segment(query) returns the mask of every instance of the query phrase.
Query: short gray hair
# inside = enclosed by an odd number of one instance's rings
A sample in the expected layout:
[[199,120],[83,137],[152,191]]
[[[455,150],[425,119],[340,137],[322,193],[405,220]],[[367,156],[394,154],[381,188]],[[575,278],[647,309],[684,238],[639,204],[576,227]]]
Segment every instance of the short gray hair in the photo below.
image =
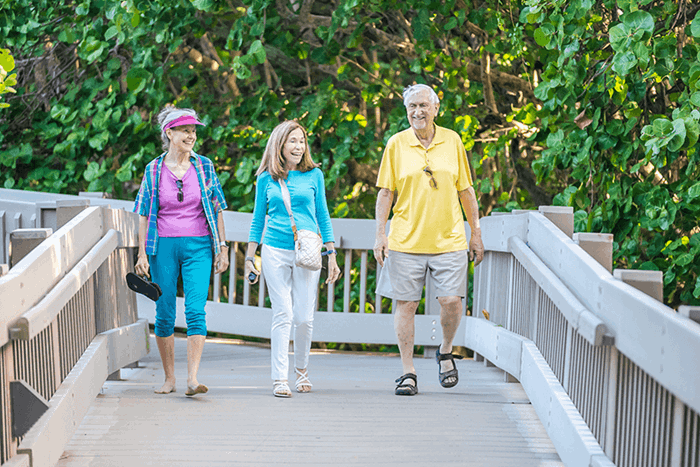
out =
[[429,91],[430,97],[430,102],[435,105],[439,105],[440,100],[437,94],[432,87],[424,84],[417,84],[413,85],[410,85],[405,88],[403,92],[404,106],[408,105],[407,101],[413,95],[425,90]]
[[168,105],[160,111],[157,118],[161,131],[161,138],[163,142],[162,147],[165,151],[169,149],[170,141],[164,129],[166,125],[174,120],[183,116],[192,116],[199,121],[199,118],[197,114],[193,109],[187,108],[181,109],[171,105]]

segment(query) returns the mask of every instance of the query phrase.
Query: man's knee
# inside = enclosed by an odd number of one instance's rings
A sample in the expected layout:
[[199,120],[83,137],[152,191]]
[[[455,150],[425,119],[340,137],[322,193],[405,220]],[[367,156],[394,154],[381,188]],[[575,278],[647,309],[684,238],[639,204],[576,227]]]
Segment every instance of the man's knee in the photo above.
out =
[[396,309],[394,312],[395,316],[406,317],[414,315],[417,309],[419,302],[409,301],[404,301],[396,300]]
[[448,296],[446,297],[438,297],[438,300],[442,307],[448,310],[453,310],[458,308],[461,309],[462,302],[462,298],[458,296]]

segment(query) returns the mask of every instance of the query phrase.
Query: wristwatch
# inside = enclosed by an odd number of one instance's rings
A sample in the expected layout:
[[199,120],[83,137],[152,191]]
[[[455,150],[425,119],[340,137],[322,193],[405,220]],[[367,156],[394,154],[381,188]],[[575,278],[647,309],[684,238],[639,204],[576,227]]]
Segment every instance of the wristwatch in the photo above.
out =
[[220,247],[227,247],[228,249],[228,246],[226,242],[227,241],[221,241],[219,244]]
[[250,256],[246,256],[245,258],[245,262],[251,261],[251,262],[255,263],[255,258]]

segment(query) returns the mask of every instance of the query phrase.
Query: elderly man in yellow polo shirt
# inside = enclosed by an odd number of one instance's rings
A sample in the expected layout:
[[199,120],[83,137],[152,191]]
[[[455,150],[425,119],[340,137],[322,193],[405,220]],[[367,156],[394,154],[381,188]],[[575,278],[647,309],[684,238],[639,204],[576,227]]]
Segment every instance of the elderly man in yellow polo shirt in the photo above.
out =
[[[459,135],[454,131],[434,125],[434,121],[439,109],[439,98],[433,89],[426,85],[418,84],[405,88],[403,95],[410,128],[392,136],[387,143],[380,167],[377,184],[380,189],[376,204],[376,240],[373,253],[383,267],[376,293],[395,299],[397,303],[394,320],[404,373],[397,381],[395,395],[415,395],[418,391],[417,377],[413,363],[414,333],[414,318],[428,272],[436,283],[436,294],[441,307],[440,317],[443,339],[436,353],[440,384],[448,389],[458,384],[458,374],[454,359],[460,357],[452,354],[452,343],[461,320],[463,299],[466,295],[468,258],[477,264],[483,259],[484,249],[481,237],[478,206],[464,146]],[[471,238],[467,244],[460,201],[471,229]],[[385,229],[394,197],[397,192],[389,238]]]

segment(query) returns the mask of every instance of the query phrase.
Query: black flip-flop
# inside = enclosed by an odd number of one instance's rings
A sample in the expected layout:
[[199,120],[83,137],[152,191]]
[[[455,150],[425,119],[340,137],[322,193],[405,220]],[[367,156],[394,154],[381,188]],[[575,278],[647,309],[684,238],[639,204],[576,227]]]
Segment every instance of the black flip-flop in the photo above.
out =
[[146,278],[130,272],[126,276],[127,285],[132,290],[145,296],[153,301],[157,301],[162,294],[161,288],[157,284],[146,279]]

